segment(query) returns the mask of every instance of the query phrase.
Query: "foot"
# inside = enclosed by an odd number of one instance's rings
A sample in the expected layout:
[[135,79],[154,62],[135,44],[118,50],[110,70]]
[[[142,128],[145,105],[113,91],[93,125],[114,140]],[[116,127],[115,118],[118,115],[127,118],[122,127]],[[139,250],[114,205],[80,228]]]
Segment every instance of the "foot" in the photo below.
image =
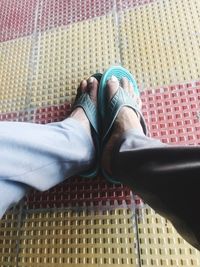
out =
[[[89,94],[90,98],[97,107],[97,97],[98,87],[99,85],[97,79],[93,77],[91,77],[87,80],[84,80],[81,82],[79,87],[77,91],[77,95],[76,98],[78,98],[80,94],[85,92]],[[78,107],[74,109],[70,115],[70,117],[79,121],[85,129],[86,131],[92,139],[91,128],[91,126],[89,121],[84,111],[81,107]]]
[[[122,107],[119,113],[118,114],[116,119],[111,130],[111,135],[109,140],[104,149],[102,157],[102,164],[103,168],[107,173],[111,175],[111,159],[112,153],[114,146],[116,143],[120,138],[124,132],[130,129],[136,129],[136,128],[143,131],[142,127],[140,123],[140,119],[139,114],[138,114],[132,109],[128,107]],[[114,76],[112,76],[110,80],[107,83],[108,101],[110,100],[117,91],[120,84],[123,89],[129,93],[130,97],[134,98],[137,102],[140,109],[141,109],[142,103],[140,98],[134,93],[133,86],[128,80],[129,79],[123,78],[121,80],[119,85],[119,83],[118,79]]]

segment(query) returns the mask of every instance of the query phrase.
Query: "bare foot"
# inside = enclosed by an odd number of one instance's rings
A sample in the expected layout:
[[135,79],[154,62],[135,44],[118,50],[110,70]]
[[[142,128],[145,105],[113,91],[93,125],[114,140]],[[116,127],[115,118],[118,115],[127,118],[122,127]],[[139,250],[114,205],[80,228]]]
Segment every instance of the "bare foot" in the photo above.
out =
[[[124,132],[130,129],[137,129],[135,128],[142,130],[142,127],[140,123],[140,119],[138,114],[132,109],[128,107],[122,107],[113,125],[110,138],[104,149],[102,157],[102,162],[103,168],[107,173],[111,174],[111,157],[114,145],[115,145]],[[142,104],[141,100],[134,92],[132,84],[125,78],[122,78],[120,82],[121,87],[126,91],[129,93],[130,97],[135,98],[138,104],[139,108],[141,108]],[[108,101],[110,100],[117,91],[119,86],[119,82],[118,79],[114,76],[112,76],[110,80],[107,83]]]
[[[98,87],[99,85],[97,79],[93,77],[90,77],[87,81],[85,80],[82,81],[77,91],[77,99],[82,92],[87,92],[89,95],[94,104],[97,105],[97,97]],[[78,107],[74,109],[70,115],[70,117],[79,121],[91,137],[92,139],[91,130],[91,126],[89,121],[84,111],[81,107]]]

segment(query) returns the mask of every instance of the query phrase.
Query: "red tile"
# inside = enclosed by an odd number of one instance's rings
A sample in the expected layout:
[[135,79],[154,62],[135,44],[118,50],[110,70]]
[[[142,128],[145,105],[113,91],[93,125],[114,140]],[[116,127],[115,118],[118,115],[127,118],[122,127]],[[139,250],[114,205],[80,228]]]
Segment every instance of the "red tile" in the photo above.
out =
[[149,90],[142,93],[143,111],[145,117],[149,128],[150,135],[165,142],[173,144],[188,145],[195,145],[200,144],[199,135],[200,137],[200,122],[199,118],[200,110],[200,91],[198,86],[196,89],[196,84],[188,83],[189,84],[169,86],[163,94],[163,88],[155,90]]
[[55,106],[40,108],[35,111],[32,115],[31,121],[38,123],[44,124],[53,122],[60,121],[64,119],[69,115],[71,109],[71,105],[70,103],[66,103],[64,104],[59,106]]
[[0,121],[16,121],[27,122],[28,120],[28,112],[24,111],[20,112],[6,113],[1,113],[0,116]]
[[112,10],[114,1],[112,0],[43,0],[41,9],[39,13],[38,20],[37,29],[39,32],[56,27],[66,25],[77,22],[97,17],[104,15],[108,13]]
[[25,205],[27,209],[38,208],[48,208],[53,207],[57,208],[62,207],[72,207],[76,206],[80,207],[87,206],[100,206],[127,205],[131,205],[134,201],[132,198],[130,189],[124,186],[120,185],[116,185],[109,183],[104,179],[102,177],[98,177],[94,179],[88,179],[77,177],[72,177],[61,184],[55,187],[48,191],[41,193],[37,191],[33,191],[27,196]]
[[[32,34],[36,30],[39,32],[58,27],[68,25],[68,24],[86,20],[105,15],[113,11],[115,0],[42,0],[44,1],[36,0],[0,0],[0,42],[8,40],[14,39]],[[150,3],[156,0],[117,0],[117,6],[118,10],[122,10],[134,7],[136,6]]]
[[40,0],[1,0],[0,3],[0,42],[25,36],[32,34],[34,30],[35,18],[36,14],[35,12],[37,8],[37,2]]

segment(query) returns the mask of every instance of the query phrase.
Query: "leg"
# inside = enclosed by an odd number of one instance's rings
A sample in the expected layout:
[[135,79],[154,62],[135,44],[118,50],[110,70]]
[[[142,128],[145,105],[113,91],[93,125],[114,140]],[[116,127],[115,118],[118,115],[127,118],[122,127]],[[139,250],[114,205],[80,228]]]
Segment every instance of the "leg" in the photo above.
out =
[[170,220],[174,225],[180,234],[190,243],[195,247],[200,249],[200,220],[197,214],[200,199],[199,194],[200,183],[199,179],[200,167],[200,147],[185,147],[167,146],[156,140],[147,137],[133,130],[125,133],[122,138],[115,147],[113,154],[111,166],[114,175],[119,181],[128,185],[143,198],[146,203],[147,203],[159,213]]
[[[0,216],[2,216],[5,210],[13,204],[19,201],[25,194],[28,188],[32,187],[42,191],[46,190],[58,184],[68,177],[79,174],[91,168],[95,162],[96,153],[91,134],[90,124],[82,108],[77,108],[71,113],[70,118],[60,122],[43,125],[30,123],[4,122],[0,122],[0,182]],[[83,81],[79,90],[88,90],[88,93],[92,93],[94,99],[96,96],[98,83],[96,79],[92,84],[88,85],[87,81]],[[1,198],[7,192],[7,198]]]
[[[199,209],[198,204],[200,199],[198,190],[200,185],[199,175],[200,171],[200,164],[199,160],[200,152],[200,147],[179,147],[166,145],[157,140],[146,137],[144,134],[137,115],[134,111],[127,107],[123,107],[120,111],[114,124],[110,139],[107,144],[103,153],[103,159],[102,164],[113,177],[122,183],[130,186],[136,192],[153,208],[159,213],[169,219],[186,240],[200,250],[200,221],[195,212]],[[108,91],[111,97],[116,91],[118,87],[117,81],[108,81]],[[133,92],[130,84],[126,81],[122,80],[122,85],[124,89]]]
[[44,125],[27,123],[7,122],[0,123],[0,148],[0,159],[1,163],[0,168],[0,180],[13,181],[26,184],[39,190],[46,190],[64,180],[64,177],[68,177],[79,173],[90,167],[94,158],[95,153],[92,141],[84,128],[75,120],[70,118],[61,122]]

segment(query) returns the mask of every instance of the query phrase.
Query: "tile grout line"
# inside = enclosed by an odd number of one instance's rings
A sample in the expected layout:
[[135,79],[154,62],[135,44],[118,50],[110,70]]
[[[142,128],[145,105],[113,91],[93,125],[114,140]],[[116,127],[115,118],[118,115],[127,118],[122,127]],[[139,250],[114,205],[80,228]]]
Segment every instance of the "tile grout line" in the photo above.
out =
[[30,123],[31,121],[30,107],[31,99],[32,86],[34,67],[34,61],[35,49],[37,41],[38,36],[37,31],[37,27],[39,11],[40,11],[43,0],[38,0],[37,7],[36,5],[35,15],[34,30],[31,38],[32,38],[30,53],[28,71],[27,90],[26,98],[25,103],[25,111],[29,112],[28,113],[27,119]]
[[22,217],[23,211],[24,200],[22,200],[19,205],[19,212],[17,222],[17,232],[16,247],[16,267],[20,266],[18,264],[19,259],[20,243],[20,233],[22,221]]
[[121,205],[117,205],[117,204],[111,206],[108,202],[107,205],[91,206],[74,206],[62,207],[56,208],[58,207],[48,208],[36,208],[28,209],[24,212],[27,214],[37,213],[46,212],[70,212],[68,211],[79,212],[99,212],[99,215],[102,215],[102,212],[105,211],[114,211],[118,209],[132,209],[132,211],[135,207],[133,203],[130,205],[126,205],[125,203]]
[[137,206],[135,208],[135,215],[134,213],[135,220],[136,236],[137,243],[138,263],[138,267],[142,267],[141,259],[140,246],[139,237],[139,233],[138,228],[139,230],[138,225],[138,212],[139,210]]
[[113,0],[113,12],[114,20],[116,28],[116,44],[118,49],[119,55],[119,60],[118,64],[120,65],[122,64],[122,60],[121,56],[122,58],[121,45],[120,30],[119,26],[120,24],[120,23],[118,11],[117,4],[117,0]]
[[[30,106],[31,101],[32,81],[32,77],[34,68],[33,59],[34,59],[35,45],[37,41],[37,27],[38,17],[40,6],[43,0],[38,0],[37,5],[35,11],[35,15],[34,30],[32,35],[31,36],[31,43],[29,60],[28,67],[27,89],[26,93],[25,106],[24,112],[28,111],[27,119],[29,123],[31,121],[31,117]],[[20,266],[19,265],[19,254],[20,248],[19,250],[20,241],[22,217],[23,213],[24,202],[23,200],[20,204],[20,209],[18,217],[17,231],[16,250],[16,267]]]
[[138,260],[138,265],[136,261],[136,263],[138,267],[142,267],[141,261],[140,246],[139,239],[138,224],[138,220],[137,222],[138,216],[138,209],[137,204],[135,204],[135,201],[133,192],[131,191],[132,192],[131,195],[132,202],[134,203],[134,205],[133,205],[130,207],[133,212],[132,220],[132,224],[134,235],[135,233],[134,241],[135,239],[134,245],[136,242],[136,248],[137,252],[136,256],[136,260]]

